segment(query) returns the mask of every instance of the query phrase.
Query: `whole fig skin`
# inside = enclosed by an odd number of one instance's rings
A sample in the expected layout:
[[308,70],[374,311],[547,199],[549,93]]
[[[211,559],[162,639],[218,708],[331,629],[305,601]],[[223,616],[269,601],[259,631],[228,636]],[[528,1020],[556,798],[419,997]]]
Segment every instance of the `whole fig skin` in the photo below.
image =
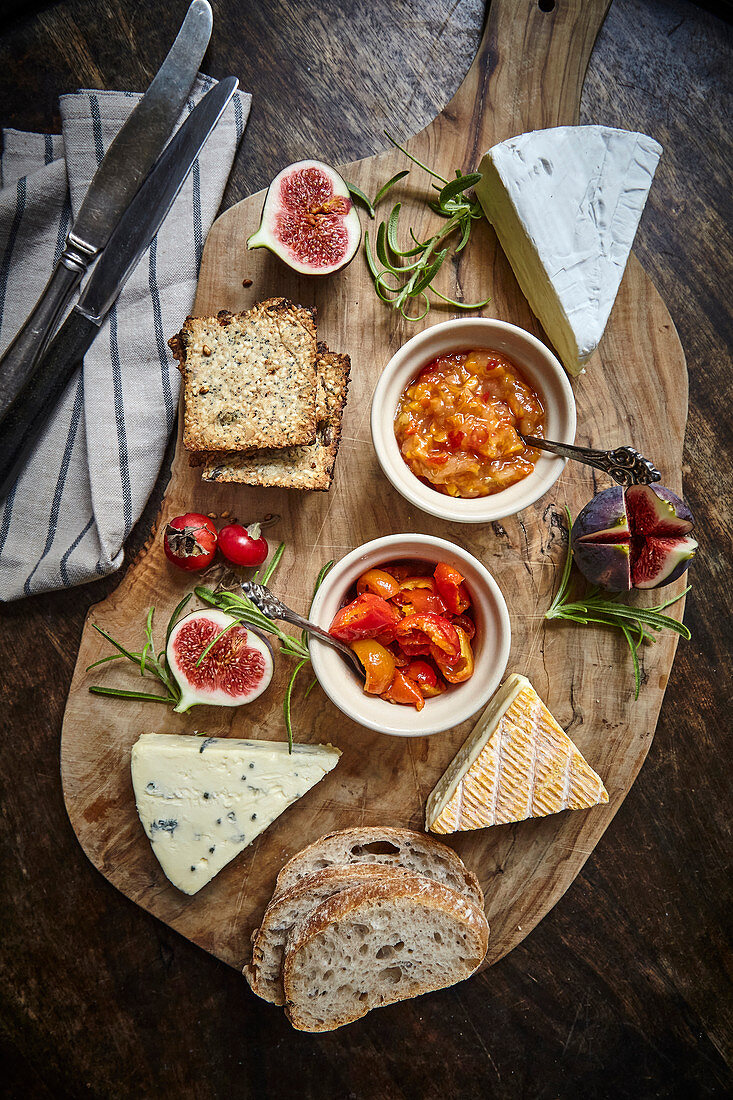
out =
[[632,588],[630,558],[630,542],[609,543],[587,542],[576,542],[573,548],[573,557],[583,575],[593,584],[612,592],[628,591]]
[[572,532],[572,549],[575,554],[577,540],[586,537],[592,537],[604,542],[623,541],[629,539],[630,533],[623,487],[618,484],[595,495],[578,515],[573,523]]

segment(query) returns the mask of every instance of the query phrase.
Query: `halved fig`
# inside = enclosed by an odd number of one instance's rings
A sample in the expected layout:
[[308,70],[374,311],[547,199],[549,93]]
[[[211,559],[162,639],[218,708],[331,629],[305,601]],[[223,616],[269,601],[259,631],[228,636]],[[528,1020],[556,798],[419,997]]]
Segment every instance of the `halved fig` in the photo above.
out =
[[[272,649],[266,641],[234,617],[214,608],[186,614],[173,628],[166,648],[166,662],[181,691],[181,699],[173,710],[184,713],[197,704],[236,706],[253,701],[268,687],[273,675]],[[202,661],[198,663],[207,646],[225,629],[229,628],[214,644]]]
[[620,486],[614,486],[596,495],[580,513],[573,525],[571,543],[574,558],[580,570],[590,582],[611,591],[627,591],[633,588],[655,588],[672,582],[685,572],[698,544],[688,534],[694,523],[692,513],[686,503],[670,490],[662,486],[635,485],[625,490]]
[[288,166],[279,173],[271,183],[266,196],[259,229],[247,242],[248,248],[266,247],[293,269],[304,274],[330,274],[344,267],[355,255],[361,241],[361,225],[346,183],[336,171],[324,163],[313,160],[305,160]]

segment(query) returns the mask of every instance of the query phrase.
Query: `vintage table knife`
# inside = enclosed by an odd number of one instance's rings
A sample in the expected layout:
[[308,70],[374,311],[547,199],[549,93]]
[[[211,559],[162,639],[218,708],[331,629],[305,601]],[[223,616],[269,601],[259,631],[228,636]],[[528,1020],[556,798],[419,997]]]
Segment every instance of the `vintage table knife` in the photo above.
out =
[[208,0],[193,0],[171,49],[147,91],[111,144],[92,180],[66,241],[66,245],[43,293],[31,314],[0,360],[0,414],[4,413],[29,378],[72,294],[90,263],[107,244],[120,219],[162,151],[182,111],[197,74],[211,35],[213,16]]
[[74,308],[38,362],[35,370],[0,417],[0,502],[4,499],[29,457],[36,439],[52,413],[74,371],[79,365],[130,274],[148,247],[180,189],[196,158],[238,86],[237,78],[230,77],[221,81],[206,94],[179,129],[121,218]]

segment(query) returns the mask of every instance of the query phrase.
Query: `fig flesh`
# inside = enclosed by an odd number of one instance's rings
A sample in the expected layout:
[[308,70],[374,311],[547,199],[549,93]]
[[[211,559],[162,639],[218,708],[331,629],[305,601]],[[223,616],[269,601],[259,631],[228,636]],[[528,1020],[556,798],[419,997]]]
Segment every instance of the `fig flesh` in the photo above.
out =
[[620,486],[614,486],[596,495],[579,514],[572,528],[571,545],[575,562],[585,577],[592,583],[610,591],[627,591],[633,588],[654,588],[671,583],[684,573],[697,547],[697,542],[688,535],[695,521],[687,504],[670,490],[662,486],[636,485],[625,489]]
[[361,224],[346,183],[335,170],[320,161],[306,160],[288,166],[275,177],[267,191],[259,229],[247,242],[248,249],[266,247],[298,273],[325,275],[340,270],[354,257],[361,240]]
[[[181,699],[173,710],[184,713],[197,704],[236,706],[253,701],[269,686],[274,668],[271,647],[243,623],[222,611],[209,609],[186,614],[173,628],[166,649],[166,662],[181,691]],[[204,650],[226,627],[230,628],[215,643],[201,662],[197,664]]]

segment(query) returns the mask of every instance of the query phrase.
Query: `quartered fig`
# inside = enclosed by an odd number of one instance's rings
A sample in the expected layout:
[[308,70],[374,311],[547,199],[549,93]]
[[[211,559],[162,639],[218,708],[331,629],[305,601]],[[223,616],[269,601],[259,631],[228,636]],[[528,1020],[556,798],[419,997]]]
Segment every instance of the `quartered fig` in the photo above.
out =
[[656,485],[637,485],[624,489],[620,486],[614,486],[596,495],[580,513],[573,525],[571,543],[574,559],[580,570],[590,582],[611,591],[627,591],[633,588],[655,588],[672,582],[684,573],[697,547],[697,542],[688,535],[694,524],[692,513],[686,503],[668,488]]
[[282,170],[271,183],[266,196],[259,229],[247,242],[248,248],[266,247],[292,268],[300,273],[326,275],[343,268],[355,255],[361,241],[361,225],[346,183],[335,170],[320,161],[306,160],[291,165]]
[[[184,712],[198,704],[237,706],[253,701],[268,687],[273,675],[272,648],[243,623],[222,611],[208,609],[191,613],[180,620],[172,630],[166,649],[166,662],[181,691],[181,699],[175,708],[175,712]],[[215,643],[203,659],[198,663],[207,646],[225,629],[229,628]]]

